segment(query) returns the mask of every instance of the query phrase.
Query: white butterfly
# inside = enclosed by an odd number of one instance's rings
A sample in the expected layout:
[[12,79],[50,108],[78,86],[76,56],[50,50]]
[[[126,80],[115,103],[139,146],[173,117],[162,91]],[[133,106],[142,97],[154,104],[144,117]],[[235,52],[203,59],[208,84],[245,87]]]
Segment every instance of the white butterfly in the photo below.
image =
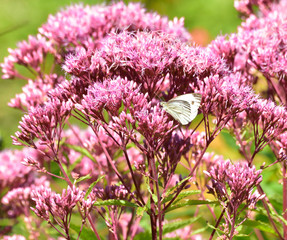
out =
[[172,99],[167,102],[160,102],[160,103],[164,110],[170,114],[175,120],[179,121],[182,125],[186,125],[192,121],[197,115],[198,113],[198,109],[200,105],[202,96],[200,95],[202,94],[194,93],[189,93],[191,94],[186,94],[178,96]]

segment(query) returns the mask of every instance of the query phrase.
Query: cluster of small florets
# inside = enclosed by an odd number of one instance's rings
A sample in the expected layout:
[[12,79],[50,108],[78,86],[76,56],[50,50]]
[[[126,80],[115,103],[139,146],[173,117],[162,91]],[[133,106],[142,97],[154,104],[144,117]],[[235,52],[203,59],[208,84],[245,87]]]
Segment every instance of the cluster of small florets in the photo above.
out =
[[262,180],[261,174],[262,170],[256,170],[254,166],[250,167],[249,168],[248,163],[240,163],[233,164],[228,160],[226,161],[220,161],[215,164],[210,170],[205,172],[211,179],[212,187],[208,187],[211,193],[215,195],[223,204],[226,207],[230,214],[236,214],[237,211],[240,205],[245,202],[249,208],[254,208],[256,202],[264,197],[264,194],[259,195],[257,191],[253,193],[254,188],[259,185]]

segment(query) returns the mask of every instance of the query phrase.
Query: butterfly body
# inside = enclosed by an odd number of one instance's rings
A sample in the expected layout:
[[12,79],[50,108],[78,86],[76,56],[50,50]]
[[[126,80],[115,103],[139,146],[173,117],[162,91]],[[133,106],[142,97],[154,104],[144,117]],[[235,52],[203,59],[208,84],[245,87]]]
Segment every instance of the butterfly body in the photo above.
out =
[[172,99],[167,102],[162,102],[160,103],[165,111],[169,113],[175,120],[179,121],[182,125],[186,125],[192,121],[196,116],[198,112],[198,109],[200,105],[201,101],[201,95],[197,93],[189,93],[191,94],[186,94],[178,96]]

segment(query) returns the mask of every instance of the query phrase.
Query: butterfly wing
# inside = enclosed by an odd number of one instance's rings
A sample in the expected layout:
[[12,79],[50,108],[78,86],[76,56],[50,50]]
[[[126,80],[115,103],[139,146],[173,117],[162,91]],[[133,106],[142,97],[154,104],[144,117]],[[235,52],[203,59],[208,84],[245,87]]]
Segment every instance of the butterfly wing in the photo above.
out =
[[186,125],[190,122],[189,119],[190,111],[191,111],[189,103],[183,100],[178,100],[176,101],[171,101],[167,102],[167,106],[165,110],[175,119],[181,123],[182,125]]
[[202,94],[194,93],[192,94],[187,94],[179,96],[180,99],[182,96],[188,100],[186,101],[189,101],[191,108],[190,112],[190,116],[189,117],[191,122],[195,117],[196,117],[198,113],[198,109],[200,105],[202,96],[200,95]]
[[186,125],[193,120],[196,116],[198,112],[198,109],[200,105],[201,101],[201,95],[196,93],[192,93],[194,94],[187,94],[181,95],[170,100],[168,102],[164,104],[164,108],[169,114],[183,125]]

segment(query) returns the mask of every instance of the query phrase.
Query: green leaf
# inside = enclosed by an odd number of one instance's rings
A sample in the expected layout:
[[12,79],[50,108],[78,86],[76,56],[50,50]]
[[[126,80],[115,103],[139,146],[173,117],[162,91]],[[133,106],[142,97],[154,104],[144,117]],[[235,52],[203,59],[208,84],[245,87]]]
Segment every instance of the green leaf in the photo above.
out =
[[[96,236],[94,232],[90,229],[85,226],[84,225],[79,239],[81,240],[90,239],[96,239]],[[77,236],[80,231],[81,226],[79,224],[79,226],[72,223],[70,223],[70,229],[74,230],[76,232]],[[77,239],[76,237],[75,239]]]
[[182,201],[182,202],[178,204],[174,204],[169,207],[166,212],[172,211],[172,210],[183,207],[187,206],[198,205],[214,204],[218,204],[218,201],[204,200],[186,200]]
[[91,179],[91,177],[89,174],[85,176],[83,176],[75,180],[75,183],[78,183],[85,180],[90,179]]
[[[118,112],[119,114],[123,111],[125,107],[123,101],[121,103],[121,107],[120,107]],[[128,112],[128,109],[127,110]]]
[[[63,170],[67,173],[68,173],[68,169],[66,165],[64,164],[62,164]],[[61,173],[62,175],[62,172]]]
[[138,207],[136,211],[136,215],[140,217],[142,217],[144,213],[148,211],[148,208],[146,204],[144,207]]
[[93,161],[96,162],[95,158],[92,155],[87,149],[80,146],[68,144],[66,143],[65,145],[74,150],[77,152],[78,152],[87,157]]
[[156,195],[152,193],[149,183],[149,179],[146,177],[145,176],[145,181],[144,181],[146,188],[150,194],[153,200],[156,204],[158,203],[158,199]]
[[205,227],[197,229],[191,232],[193,233],[190,235],[195,235],[206,231],[208,228],[208,226],[205,226]]
[[208,222],[206,222],[207,226],[211,228],[211,229],[215,229],[216,231],[220,233],[221,236],[222,234],[223,236],[224,232],[218,228],[216,228]]
[[80,156],[80,157],[76,159],[77,160],[72,163],[74,164],[71,164],[68,168],[68,173],[70,174],[78,164],[82,161],[83,157],[84,156]]
[[163,229],[163,234],[166,234],[174,231],[178,229],[180,229],[198,220],[201,217],[193,217],[195,218],[191,218],[183,220],[171,222],[164,224]]
[[282,215],[275,212],[273,208],[271,207],[269,207],[271,215],[277,223],[279,221],[276,219],[280,219],[283,223],[287,225],[287,223],[286,218],[285,220],[282,213]]
[[136,144],[133,142],[129,142],[126,146],[126,148],[127,150],[131,148],[137,148]]
[[145,212],[148,213],[150,210],[150,199],[149,197],[145,205],[146,206],[140,207],[139,205],[136,211],[137,216],[142,217]]
[[94,206],[113,206],[113,205],[117,206],[121,206],[132,207],[136,208],[139,206],[134,203],[129,202],[129,201],[124,200],[108,199],[110,200],[99,201],[94,203]]
[[[225,235],[225,234],[221,229],[217,228],[210,224],[211,223],[206,222],[207,226],[211,228],[211,229],[215,229],[218,234],[221,235]],[[250,236],[246,234],[236,234],[234,237],[233,235],[234,239],[241,238],[250,239]],[[238,228],[236,228],[239,232],[241,228],[241,227],[240,225]]]
[[187,181],[192,177],[186,177],[186,178],[179,182],[173,187],[168,190],[165,194],[167,197],[171,194],[171,192],[178,188],[183,182]]
[[158,183],[161,188],[163,188],[162,180],[161,182],[159,178]]
[[269,224],[259,221],[247,219],[248,220],[244,221],[242,225],[247,226],[252,228],[256,228],[262,231],[274,234],[277,236],[277,234],[274,230],[270,225],[271,224]]
[[[201,192],[198,190],[191,190],[189,191],[184,191],[180,193],[179,194],[177,197],[175,202],[174,203],[178,202],[184,198],[192,195],[198,194]],[[173,195],[170,195],[166,197],[162,200],[162,203],[165,203],[169,201],[173,198]]]
[[[270,212],[270,214],[275,223],[277,223],[281,225],[281,222],[280,224],[279,219],[284,223],[287,225],[287,221],[279,214],[275,213],[272,208],[269,208]],[[258,206],[255,211],[262,214],[266,216],[268,216],[268,215],[265,208]]]
[[152,239],[151,233],[148,231],[144,231],[146,232],[142,232],[136,235],[134,239],[135,240],[145,240]]
[[107,110],[103,108],[102,113],[102,115],[106,123],[107,122],[108,124],[109,120],[109,114]]
[[104,175],[100,177],[90,185],[85,195],[85,200],[87,198],[94,187],[99,181],[105,177],[105,175]]
[[123,156],[123,151],[120,149],[119,149],[114,153],[113,158],[114,160],[115,158],[115,160],[122,156]]

